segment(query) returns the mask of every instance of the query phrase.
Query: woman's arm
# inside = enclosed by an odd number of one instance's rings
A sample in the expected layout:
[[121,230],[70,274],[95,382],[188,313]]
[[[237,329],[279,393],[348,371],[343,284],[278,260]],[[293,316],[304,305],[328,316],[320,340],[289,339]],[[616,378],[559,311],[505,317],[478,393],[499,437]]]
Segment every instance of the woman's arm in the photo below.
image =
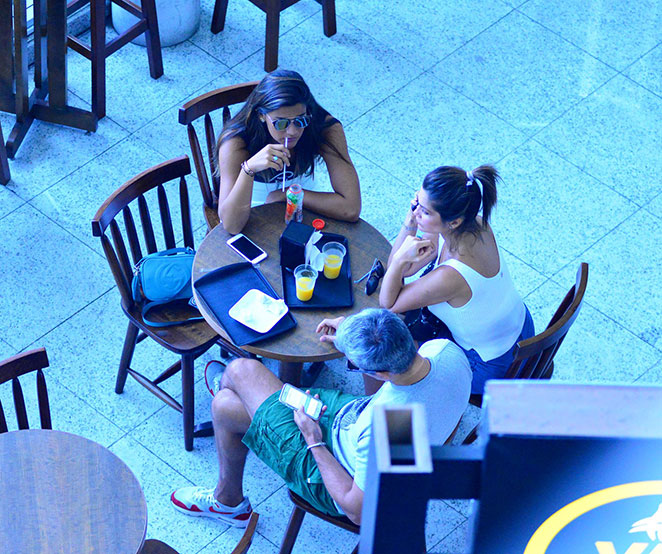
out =
[[305,190],[304,201],[304,207],[320,214],[341,220],[353,222],[358,220],[361,209],[361,199],[359,182],[357,173],[349,156],[345,135],[341,124],[337,123],[324,130],[327,140],[337,149],[338,153],[328,146],[323,146],[321,152],[322,158],[326,164],[332,187],[334,192],[322,192]]
[[[253,178],[242,169],[242,162],[246,161],[249,169],[256,173],[272,168],[280,171],[284,163],[289,163],[289,150],[280,144],[270,144],[266,146],[253,156],[249,158],[243,140],[238,137],[234,137],[222,143],[219,149],[218,157],[219,161],[220,183],[218,210],[219,216],[225,229],[232,234],[239,233],[243,228],[249,219],[253,189]],[[279,159],[274,162],[274,155]]]

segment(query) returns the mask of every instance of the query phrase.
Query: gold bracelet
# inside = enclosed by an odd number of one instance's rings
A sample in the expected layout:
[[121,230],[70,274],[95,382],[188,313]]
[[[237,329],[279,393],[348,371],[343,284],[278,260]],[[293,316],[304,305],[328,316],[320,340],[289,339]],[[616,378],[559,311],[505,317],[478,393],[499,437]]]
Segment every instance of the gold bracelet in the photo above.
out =
[[247,161],[245,161],[241,163],[241,167],[246,174],[251,177],[255,176],[255,172],[248,167]]

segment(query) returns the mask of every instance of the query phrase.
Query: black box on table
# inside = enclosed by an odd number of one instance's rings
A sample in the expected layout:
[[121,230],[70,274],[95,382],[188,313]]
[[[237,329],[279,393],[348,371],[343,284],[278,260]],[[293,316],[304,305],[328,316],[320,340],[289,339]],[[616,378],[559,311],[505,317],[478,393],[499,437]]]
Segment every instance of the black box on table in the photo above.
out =
[[313,227],[309,225],[293,221],[291,221],[282,234],[279,241],[280,266],[294,270],[297,266],[305,263],[305,247],[314,231]]

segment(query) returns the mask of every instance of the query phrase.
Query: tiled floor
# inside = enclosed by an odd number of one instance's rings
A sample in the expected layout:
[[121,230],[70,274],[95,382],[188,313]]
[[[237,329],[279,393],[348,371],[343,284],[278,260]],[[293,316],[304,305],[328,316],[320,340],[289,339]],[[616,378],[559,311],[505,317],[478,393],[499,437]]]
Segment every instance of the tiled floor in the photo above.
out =
[[[586,305],[557,357],[555,379],[582,382],[660,383],[662,371],[662,241],[660,231],[662,220],[662,44],[662,12],[655,1],[454,0],[449,2],[337,0],[338,32],[332,39],[323,36],[320,6],[312,0],[302,0],[281,17],[280,65],[301,71],[319,101],[345,124],[350,149],[361,179],[364,202],[363,216],[391,240],[398,230],[401,214],[426,172],[443,163],[470,168],[486,162],[496,163],[504,178],[494,226],[519,289],[541,329],[572,282],[580,260],[591,264]],[[197,440],[194,453],[183,451],[179,416],[131,381],[121,397],[112,392],[125,326],[118,296],[97,240],[92,237],[89,220],[109,193],[133,175],[162,160],[188,152],[185,129],[177,123],[176,109],[191,97],[219,86],[262,77],[264,15],[245,0],[232,0],[224,33],[214,37],[209,30],[213,0],[203,0],[202,26],[188,42],[164,50],[165,77],[155,82],[149,78],[145,50],[132,44],[108,59],[108,115],[94,135],[36,122],[11,166],[14,181],[0,189],[0,359],[35,346],[46,346],[52,363],[47,373],[55,427],[93,438],[126,460],[144,487],[149,513],[148,536],[162,538],[183,553],[229,552],[240,533],[212,521],[186,518],[170,508],[167,495],[175,487],[192,483],[211,486],[217,473],[212,439]],[[246,488],[262,517],[252,552],[276,552],[290,508],[281,482],[251,456]],[[468,506],[455,502],[436,502],[429,511],[427,533],[431,552],[456,554],[463,551]],[[295,552],[350,552],[353,537],[307,518]],[[89,103],[89,63],[73,52],[69,58],[70,97],[77,106]],[[142,342],[134,363],[153,375],[170,361],[164,350]],[[340,364],[332,363],[321,383],[359,392],[360,384],[333,376]],[[199,420],[207,414],[210,398],[199,380],[196,399]],[[10,114],[0,114],[5,137],[14,121]],[[196,364],[197,378],[215,350]],[[197,195],[197,181],[191,177],[190,188]],[[168,387],[177,396],[177,382]]]

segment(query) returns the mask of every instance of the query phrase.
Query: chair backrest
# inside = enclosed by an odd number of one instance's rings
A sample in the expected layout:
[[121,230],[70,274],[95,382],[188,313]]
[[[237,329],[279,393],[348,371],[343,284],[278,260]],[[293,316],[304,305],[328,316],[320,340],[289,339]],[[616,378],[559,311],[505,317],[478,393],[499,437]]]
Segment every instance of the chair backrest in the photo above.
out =
[[[134,266],[146,255],[162,250],[177,247],[176,240],[165,184],[179,178],[178,192],[183,246],[194,248],[194,242],[187,185],[184,177],[190,174],[190,162],[188,156],[181,156],[155,166],[145,171],[128,181],[113,193],[98,210],[92,221],[92,232],[94,236],[100,237],[104,251],[122,298],[123,304],[127,310],[133,306],[131,287]],[[160,224],[165,248],[158,248],[148,201],[146,194],[156,188]],[[130,204],[136,201],[139,215],[139,224],[142,229],[143,245],[140,240]],[[124,230],[121,229],[116,217],[121,211]],[[127,250],[125,236],[131,253],[131,262]],[[105,231],[110,228],[111,241]]]
[[514,360],[505,378],[530,379],[550,379],[553,369],[553,359],[568,331],[578,315],[582,304],[587,285],[588,275],[588,264],[582,262],[577,272],[575,285],[568,292],[553,316],[544,332],[516,344],[514,355]]
[[[37,395],[41,425],[41,429],[52,429],[49,402],[45,379],[42,369],[49,366],[48,357],[44,348],[41,348],[22,353],[0,362],[0,384],[12,380],[12,390],[17,421],[18,429],[29,429],[26,406],[21,385],[18,378],[27,373],[36,371]],[[8,432],[8,428],[3,408],[0,401],[0,433]]]
[[[214,225],[210,225],[210,219],[216,214],[220,184],[216,155],[216,136],[212,120],[211,113],[222,108],[222,122],[223,126],[231,117],[230,106],[245,102],[248,97],[258,83],[254,81],[221,88],[204,94],[186,103],[179,111],[179,123],[187,126],[188,135],[192,156],[203,198],[206,218],[210,229],[218,223],[218,216],[215,215]],[[197,132],[193,124],[200,117],[204,118],[205,141],[209,171],[208,173]]]

